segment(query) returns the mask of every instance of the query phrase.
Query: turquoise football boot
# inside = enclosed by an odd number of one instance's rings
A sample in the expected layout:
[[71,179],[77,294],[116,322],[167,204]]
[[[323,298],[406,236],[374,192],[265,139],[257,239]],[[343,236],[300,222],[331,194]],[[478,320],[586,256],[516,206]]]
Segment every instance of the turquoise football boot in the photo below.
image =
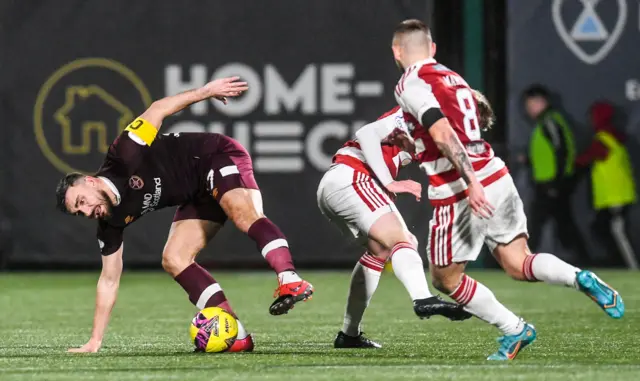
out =
[[486,360],[495,360],[502,361],[513,360],[521,350],[537,339],[537,333],[533,325],[526,323],[521,333],[514,335],[506,335],[499,338],[498,339],[500,346],[497,352],[489,356]]
[[624,314],[625,308],[623,300],[617,291],[603,281],[592,272],[586,270],[582,270],[576,274],[576,279],[579,289],[592,299],[595,302],[611,317],[617,319],[621,318]]

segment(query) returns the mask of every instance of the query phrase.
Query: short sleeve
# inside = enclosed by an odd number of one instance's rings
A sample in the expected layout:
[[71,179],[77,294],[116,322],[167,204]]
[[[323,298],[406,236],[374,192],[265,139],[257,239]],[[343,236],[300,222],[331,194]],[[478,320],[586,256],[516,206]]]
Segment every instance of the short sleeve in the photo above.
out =
[[108,161],[112,163],[120,163],[127,173],[121,174],[124,176],[130,176],[135,172],[141,163],[149,148],[147,145],[138,143],[135,139],[135,135],[133,140],[129,131],[123,131],[110,146],[107,156]]
[[404,90],[399,94],[404,110],[409,113],[419,121],[421,121],[424,113],[430,109],[440,109],[440,105],[435,96],[432,90],[432,86],[422,77],[414,76],[406,79],[404,86]]
[[123,232],[124,228],[115,227],[103,221],[98,221],[97,237],[102,256],[110,255],[114,253],[119,249],[122,244],[123,240]]

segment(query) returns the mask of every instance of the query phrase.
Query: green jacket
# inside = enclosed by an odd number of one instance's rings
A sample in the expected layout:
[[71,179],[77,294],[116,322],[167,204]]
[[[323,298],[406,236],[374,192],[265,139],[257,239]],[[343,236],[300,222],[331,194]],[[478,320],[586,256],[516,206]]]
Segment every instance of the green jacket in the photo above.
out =
[[529,158],[532,168],[533,178],[536,184],[549,184],[556,183],[572,176],[574,172],[574,163],[576,154],[575,149],[575,142],[572,132],[563,116],[553,109],[548,109],[538,118],[530,141],[529,152]]

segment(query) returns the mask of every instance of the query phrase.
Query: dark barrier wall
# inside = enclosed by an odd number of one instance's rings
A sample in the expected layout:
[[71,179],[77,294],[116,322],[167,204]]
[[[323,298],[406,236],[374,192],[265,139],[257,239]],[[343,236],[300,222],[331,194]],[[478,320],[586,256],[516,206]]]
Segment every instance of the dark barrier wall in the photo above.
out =
[[[251,89],[242,99],[227,106],[204,101],[166,121],[161,132],[207,131],[224,133],[241,141],[253,155],[258,182],[262,187],[266,213],[285,231],[298,264],[352,263],[360,253],[323,219],[316,207],[316,187],[336,148],[351,136],[354,130],[394,106],[392,89],[399,76],[390,51],[390,37],[395,23],[409,17],[429,19],[430,1],[359,1],[329,0],[309,2],[291,1],[206,1],[192,2],[83,0],[79,1],[1,2],[2,52],[0,78],[2,140],[1,198],[3,239],[10,264],[98,264],[100,260],[94,222],[66,216],[54,210],[54,188],[59,178],[68,171],[92,172],[98,168],[108,145],[122,128],[154,99],[205,84],[209,79],[237,74],[250,83]],[[167,210],[150,214],[125,231],[125,263],[158,265],[174,210]],[[252,242],[229,224],[216,238],[203,255],[204,261],[254,263],[263,261]],[[429,212],[428,206],[404,200],[400,203],[413,230],[425,242]]]
[[[584,149],[593,135],[593,130],[587,123],[587,110],[590,103],[598,99],[606,99],[618,106],[628,117],[618,119],[617,127],[627,132],[630,137],[627,144],[637,172],[640,168],[640,54],[638,50],[640,39],[639,2],[629,0],[608,0],[604,1],[582,0],[509,0],[508,5],[508,59],[509,117],[509,144],[513,153],[519,147],[525,151],[531,129],[523,116],[519,97],[522,90],[531,83],[542,83],[556,93],[563,109],[572,120],[579,150]],[[591,209],[588,178],[584,178],[574,197],[574,212],[581,224],[583,236],[574,238],[587,240],[590,257],[602,260],[606,252],[593,238],[588,226],[595,216]],[[517,177],[519,187],[523,192],[523,196],[528,196],[528,173],[520,171]],[[631,231],[640,224],[640,211],[635,207],[631,212]],[[637,234],[632,236],[634,246],[640,249],[640,238]],[[554,249],[552,242],[548,242],[548,250]]]

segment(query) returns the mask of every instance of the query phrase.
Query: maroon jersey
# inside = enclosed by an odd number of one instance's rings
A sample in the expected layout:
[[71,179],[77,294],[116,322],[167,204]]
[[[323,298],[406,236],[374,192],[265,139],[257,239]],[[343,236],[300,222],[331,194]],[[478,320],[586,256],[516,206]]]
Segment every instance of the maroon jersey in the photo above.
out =
[[458,74],[432,59],[428,59],[414,64],[407,69],[399,81],[395,89],[395,97],[403,112],[409,130],[415,141],[416,155],[421,167],[429,177],[430,184],[428,194],[433,205],[447,205],[465,198],[467,185],[452,164],[440,151],[428,132],[429,126],[422,126],[421,122],[425,113],[436,110],[446,117],[449,123],[466,149],[477,177],[485,187],[508,173],[503,161],[495,156],[491,146],[482,139],[476,102],[470,87]]
[[128,131],[124,131],[110,146],[106,157],[96,176],[103,179],[116,194],[120,202],[112,209],[110,219],[99,221],[97,234],[102,254],[107,255],[117,251],[123,240],[123,228],[148,213],[169,206],[208,205],[214,202],[218,192],[214,181],[227,174],[238,174],[238,169],[230,158],[237,157],[248,160],[248,153],[238,142],[224,135],[209,133],[186,133],[158,135],[149,146]]

